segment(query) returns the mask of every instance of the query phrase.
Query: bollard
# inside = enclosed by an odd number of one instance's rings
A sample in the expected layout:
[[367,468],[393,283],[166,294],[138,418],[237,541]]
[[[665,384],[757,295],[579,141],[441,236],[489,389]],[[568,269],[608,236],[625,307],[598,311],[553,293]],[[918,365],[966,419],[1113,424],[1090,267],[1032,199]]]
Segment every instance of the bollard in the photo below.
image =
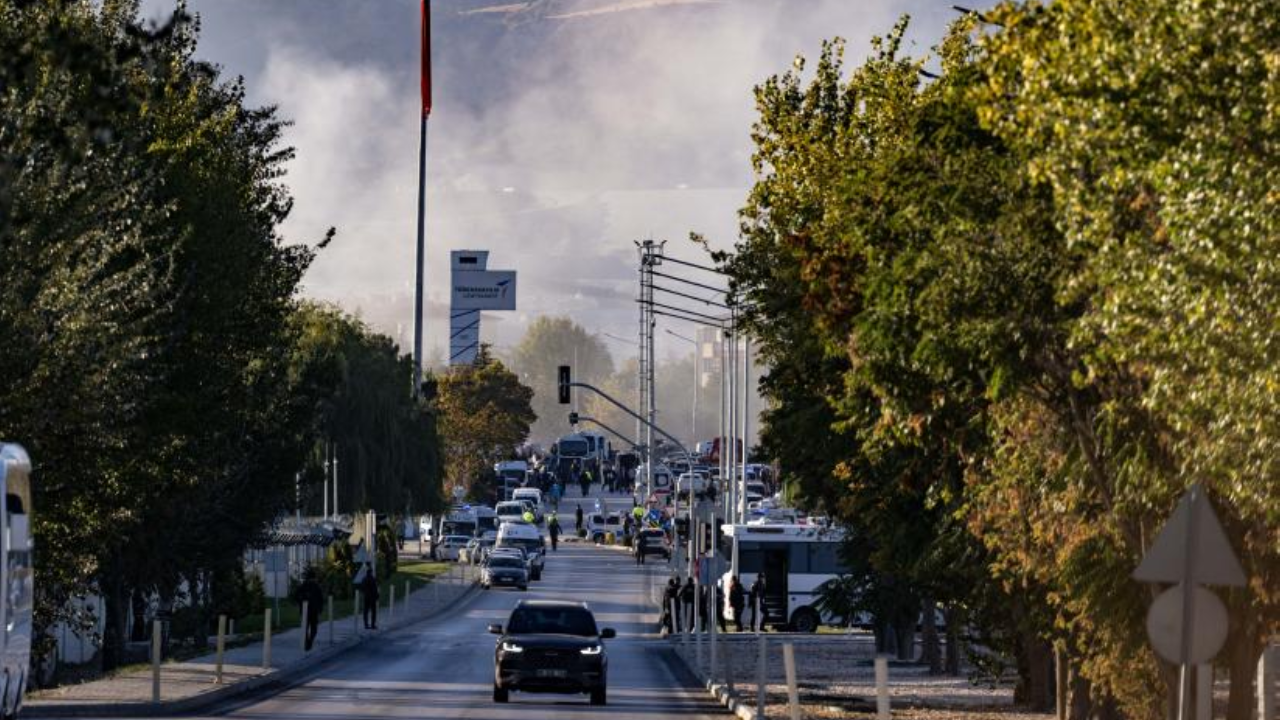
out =
[[161,698],[161,669],[160,671],[161,657],[162,623],[160,620],[153,620],[153,628],[151,648],[152,680],[152,703],[159,703]]
[[888,690],[888,657],[880,655],[874,659],[876,692],[877,720],[888,720],[890,716],[890,700]]
[[718,599],[714,581],[708,588],[709,599],[708,606],[709,616],[707,620],[709,631],[710,659],[710,678],[714,682],[718,669],[718,644],[717,640],[718,630],[717,622],[719,609],[717,605]]
[[394,620],[395,604],[395,588],[394,584],[389,584],[389,600],[387,614],[387,622],[390,623]]
[[228,633],[229,637],[233,637],[236,635],[235,624],[236,620],[230,617],[228,625]]
[[334,600],[332,595],[329,595],[327,599],[328,639],[328,643],[330,646],[334,645],[335,640],[334,635]]
[[793,643],[783,643],[783,650],[784,667],[787,683],[789,711],[791,720],[801,720],[801,714],[797,682]]
[[767,656],[767,640],[765,634],[758,634],[758,660],[757,677],[756,720],[766,720],[767,674],[766,662]]
[[729,692],[732,694],[736,692],[734,670],[734,653],[730,651],[728,646],[726,646],[724,668],[726,683]]
[[218,627],[216,645],[216,684],[223,684],[223,672],[226,630],[227,626],[227,615],[219,615],[218,620]]
[[358,635],[360,634],[361,611],[360,612],[361,596],[358,590],[354,595],[353,602],[353,613],[352,617],[353,621],[353,634]]
[[307,621],[309,606],[309,601],[304,600],[301,605],[300,626],[301,634],[300,641],[300,645],[304,655],[307,653],[306,638],[308,630],[308,625]]
[[1257,665],[1257,674],[1256,683],[1258,706],[1258,718],[1276,718],[1275,691],[1274,687],[1275,675],[1276,649],[1268,643],[1263,649]]
[[404,586],[404,608],[407,613],[409,607],[408,602],[411,594],[410,587],[410,581],[405,579]]
[[702,670],[703,664],[702,633],[699,625],[700,617],[700,595],[701,589],[696,577],[695,582],[694,601],[692,607],[692,613],[694,625],[694,633],[696,664],[699,674]]
[[270,669],[271,663],[272,616],[272,611],[270,607],[265,610],[264,625],[264,639],[263,644],[262,667],[265,669]]

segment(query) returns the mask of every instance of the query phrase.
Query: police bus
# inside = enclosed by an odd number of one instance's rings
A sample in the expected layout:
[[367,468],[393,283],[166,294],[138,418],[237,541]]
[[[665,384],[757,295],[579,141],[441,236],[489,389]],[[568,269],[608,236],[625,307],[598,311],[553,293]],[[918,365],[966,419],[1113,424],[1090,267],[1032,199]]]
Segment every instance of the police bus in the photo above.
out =
[[[749,589],[759,573],[764,573],[766,586],[765,601],[765,619],[770,625],[787,627],[798,632],[815,632],[820,624],[832,621],[817,611],[818,587],[849,570],[840,559],[840,548],[846,536],[842,529],[810,525],[784,524],[723,525],[722,553],[729,558],[736,542],[738,553],[739,578],[745,590]],[[730,575],[724,576],[724,587],[728,586]]]
[[0,513],[0,556],[4,556],[0,568],[0,616],[4,619],[0,651],[1,677],[3,696],[0,717],[14,718],[20,708],[28,676],[32,633],[33,588],[31,522],[32,495],[30,482],[31,464],[26,452],[19,445],[0,443],[0,499],[3,503]]

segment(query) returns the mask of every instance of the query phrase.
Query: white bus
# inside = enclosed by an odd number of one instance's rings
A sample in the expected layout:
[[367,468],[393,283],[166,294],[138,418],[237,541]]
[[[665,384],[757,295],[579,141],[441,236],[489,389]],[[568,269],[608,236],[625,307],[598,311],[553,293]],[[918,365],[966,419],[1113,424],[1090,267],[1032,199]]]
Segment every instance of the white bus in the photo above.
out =
[[0,498],[4,502],[0,512],[0,554],[3,558],[0,568],[0,615],[3,619],[3,632],[0,636],[0,662],[2,666],[3,697],[0,701],[0,716],[7,718],[16,717],[21,705],[29,672],[32,626],[33,590],[31,521],[32,491],[30,482],[31,464],[26,452],[19,445],[0,443]]
[[[830,622],[831,618],[823,617],[813,605],[818,600],[817,589],[824,583],[848,571],[840,559],[840,548],[845,538],[844,530],[811,525],[773,524],[724,525],[723,553],[728,559],[736,542],[739,559],[739,580],[748,591],[757,575],[763,573],[766,581],[765,614],[768,624],[787,627],[798,632],[814,632],[822,622]],[[724,587],[728,587],[729,577],[728,573],[724,577]]]

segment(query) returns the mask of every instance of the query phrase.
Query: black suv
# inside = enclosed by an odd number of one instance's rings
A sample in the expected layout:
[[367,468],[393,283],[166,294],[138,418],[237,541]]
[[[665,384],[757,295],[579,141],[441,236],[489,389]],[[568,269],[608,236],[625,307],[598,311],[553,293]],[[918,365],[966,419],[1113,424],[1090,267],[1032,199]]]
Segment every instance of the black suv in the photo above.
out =
[[615,630],[608,628],[598,629],[593,615],[584,603],[557,601],[519,601],[505,626],[489,625],[489,632],[500,635],[495,648],[494,701],[500,703],[508,702],[509,691],[589,694],[591,705],[605,705],[606,699],[607,654],[602,640],[615,637]]

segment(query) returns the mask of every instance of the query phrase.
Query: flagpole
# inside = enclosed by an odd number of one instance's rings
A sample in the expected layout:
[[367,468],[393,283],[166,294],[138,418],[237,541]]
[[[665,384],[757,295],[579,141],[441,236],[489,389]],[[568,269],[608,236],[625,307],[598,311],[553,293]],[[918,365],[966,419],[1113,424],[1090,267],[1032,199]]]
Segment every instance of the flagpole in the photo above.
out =
[[425,260],[425,231],[426,157],[428,133],[428,122],[431,106],[430,27],[429,0],[421,0],[421,101],[417,223],[416,262],[416,279],[414,309],[413,384],[412,395],[416,398],[420,396],[422,381],[423,357],[422,351]]
[[417,218],[416,266],[416,281],[414,311],[413,382],[413,397],[419,397],[422,382],[423,354],[423,315],[425,260],[425,203],[426,181],[425,169],[428,132],[428,115],[424,113],[420,121],[420,139]]

